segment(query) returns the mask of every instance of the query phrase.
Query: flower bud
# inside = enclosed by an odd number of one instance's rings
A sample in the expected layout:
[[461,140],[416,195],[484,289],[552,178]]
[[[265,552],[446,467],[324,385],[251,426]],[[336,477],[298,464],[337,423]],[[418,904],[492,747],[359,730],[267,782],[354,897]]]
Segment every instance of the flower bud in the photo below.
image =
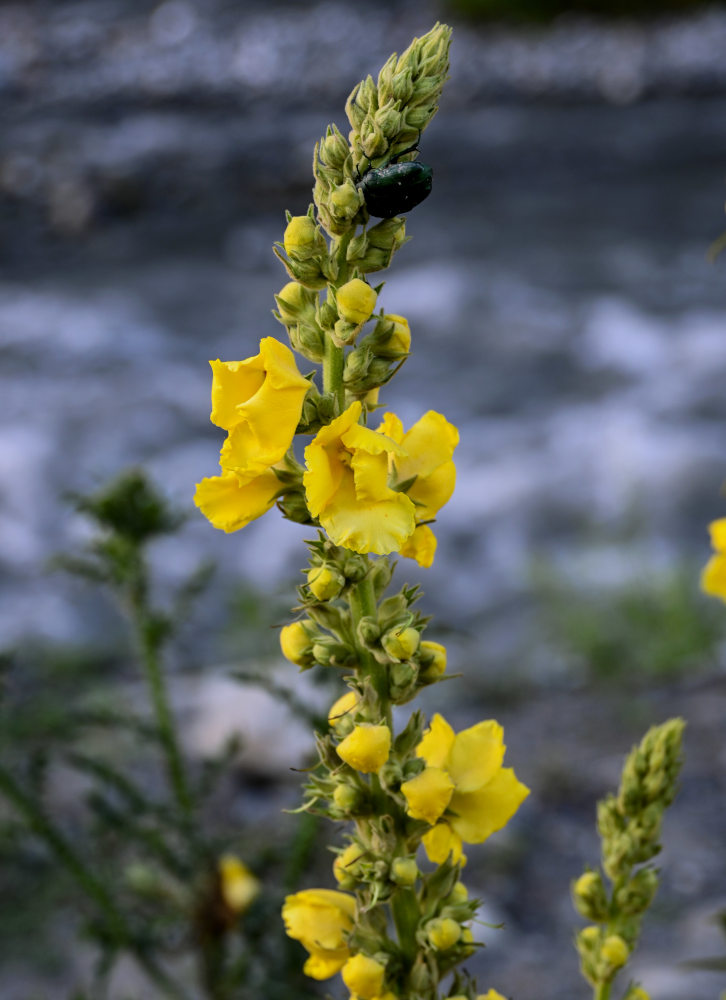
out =
[[348,144],[345,139],[335,125],[328,128],[328,132],[325,138],[321,141],[320,148],[320,157],[325,163],[335,167],[342,168],[350,152]]
[[410,350],[411,336],[408,321],[402,316],[394,314],[385,314],[383,320],[393,324],[385,343],[376,345],[376,353],[381,357],[397,359],[408,354]]
[[651,868],[642,868],[634,874],[632,878],[623,886],[616,891],[615,900],[618,910],[629,915],[636,915],[645,911],[650,904],[657,890],[659,881],[657,872]]
[[351,180],[346,180],[344,183],[334,188],[329,197],[329,204],[331,212],[335,219],[339,221],[349,221],[354,218],[364,203],[362,194]]
[[313,595],[320,601],[327,601],[336,598],[340,593],[345,583],[344,577],[335,569],[324,565],[311,567],[307,575],[307,583]]
[[492,988],[485,994],[477,996],[476,1000],[506,1000],[508,999],[494,989]]
[[447,656],[446,647],[438,643],[432,641],[424,640],[419,644],[419,656],[422,669],[421,675],[423,680],[430,681],[437,680],[445,674],[447,665]]
[[419,870],[414,857],[399,857],[393,860],[391,867],[391,879],[398,885],[404,887],[410,887],[414,885],[419,875]]
[[386,967],[376,960],[361,953],[357,953],[346,961],[341,970],[341,975],[345,984],[355,996],[365,1000],[369,1000],[381,994]]
[[436,950],[443,951],[450,949],[459,941],[462,931],[460,924],[451,918],[438,918],[429,922],[426,927],[427,936],[431,944]]
[[315,222],[309,215],[291,217],[284,232],[283,243],[287,256],[296,261],[305,261],[314,256],[325,252],[326,248],[325,238],[319,232]]
[[372,160],[385,154],[389,148],[389,143],[381,127],[374,117],[369,114],[363,124],[360,131],[360,143],[365,156]]
[[328,714],[328,723],[338,733],[346,736],[352,727],[354,712],[360,700],[360,696],[358,692],[354,690],[349,690],[339,698],[335,702],[331,707]]
[[606,921],[608,914],[608,904],[607,895],[599,872],[589,871],[578,877],[573,886],[573,899],[578,912],[587,919],[595,921]]
[[384,635],[381,641],[386,652],[392,659],[403,660],[410,658],[416,651],[420,642],[420,633],[414,627],[399,627],[391,630]]
[[616,935],[608,935],[604,940],[601,947],[601,957],[610,965],[614,968],[620,968],[626,963],[630,953],[628,946],[621,936]]
[[312,296],[309,290],[296,281],[286,283],[275,297],[282,320],[285,325],[296,323],[300,314],[308,309],[313,308]]
[[361,279],[355,278],[342,285],[336,292],[336,299],[340,316],[348,323],[358,326],[369,320],[377,301],[377,294],[373,288]]
[[295,523],[304,524],[311,524],[311,518],[305,497],[301,490],[291,490],[278,500],[278,507],[285,518]]
[[333,793],[333,802],[343,813],[355,813],[360,807],[362,803],[362,797],[359,789],[347,784],[338,784]]
[[[365,854],[364,849],[357,842],[351,842],[341,853],[337,855],[333,863],[333,871],[336,881],[346,888],[353,889],[357,880],[357,864]],[[343,885],[343,883],[352,883],[354,884]]]
[[355,726],[351,733],[337,747],[337,754],[351,767],[363,773],[370,773],[378,770],[387,760],[390,752],[391,740],[391,732],[387,725],[380,724],[362,723]]
[[363,644],[367,645],[376,641],[380,636],[381,631],[376,619],[370,616],[364,616],[358,621],[357,630],[358,637]]
[[314,630],[314,625],[309,619],[295,622],[283,627],[280,632],[280,644],[283,655],[294,664],[301,666],[306,662],[309,657],[311,649],[311,635]]
[[630,988],[622,1000],[651,1000],[650,994],[646,990],[639,986],[631,986]]
[[467,889],[463,882],[457,881],[454,885],[449,896],[449,902],[454,905],[457,905],[467,901],[469,897],[469,894]]

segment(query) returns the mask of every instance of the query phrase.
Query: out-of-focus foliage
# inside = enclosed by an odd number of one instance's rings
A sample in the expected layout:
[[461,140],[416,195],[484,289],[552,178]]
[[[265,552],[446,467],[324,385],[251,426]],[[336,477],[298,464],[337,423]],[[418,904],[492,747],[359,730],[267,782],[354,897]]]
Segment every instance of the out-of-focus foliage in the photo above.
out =
[[681,569],[658,575],[649,575],[620,586],[584,589],[566,581],[548,568],[539,566],[535,573],[535,583],[544,629],[556,652],[575,668],[583,668],[597,678],[616,682],[646,680],[682,674],[712,664],[726,632],[722,613],[698,592],[695,572]]

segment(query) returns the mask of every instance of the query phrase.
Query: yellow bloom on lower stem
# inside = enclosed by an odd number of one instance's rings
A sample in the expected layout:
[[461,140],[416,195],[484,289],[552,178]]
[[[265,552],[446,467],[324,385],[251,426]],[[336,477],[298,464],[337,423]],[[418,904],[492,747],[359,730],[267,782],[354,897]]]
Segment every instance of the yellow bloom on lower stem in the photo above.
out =
[[317,980],[329,979],[340,970],[348,959],[350,954],[346,941],[346,935],[352,929],[356,906],[354,896],[336,890],[308,889],[286,897],[282,911],[286,932],[292,938],[301,942],[311,955],[303,966],[305,974]]
[[245,911],[260,892],[260,883],[241,860],[233,855],[224,855],[219,859],[218,868],[221,895],[228,908],[236,913]]
[[478,995],[476,1000],[506,1000],[508,999],[494,989],[490,989],[486,994]]
[[402,556],[413,559],[424,568],[428,568],[432,565],[437,547],[437,539],[429,525],[418,525],[411,536],[403,545],[399,551]]
[[422,819],[433,825],[443,813],[450,801],[455,786],[448,774],[442,769],[428,766],[423,772],[411,779],[401,784],[401,791],[406,799],[408,815],[415,819]]
[[337,747],[337,752],[341,759],[358,771],[365,773],[370,773],[378,770],[387,760],[390,752],[391,740],[391,732],[387,725],[381,724],[359,723],[351,732]]
[[[437,775],[443,771],[450,779],[453,789],[450,799],[436,815],[437,810],[431,809],[429,822],[434,823],[441,817],[443,822],[437,824],[435,837],[424,838],[424,845],[428,853],[430,844],[436,857],[429,854],[430,860],[440,862],[442,852],[447,845],[452,851],[460,850],[461,842],[480,843],[505,825],[517,810],[529,791],[516,777],[512,769],[502,767],[505,749],[502,727],[493,720],[484,721],[457,734],[440,714],[436,714],[417,748],[417,755],[425,760],[427,767],[417,778],[422,784],[427,781],[441,785]],[[426,772],[433,772],[429,779]]]
[[709,595],[717,597],[726,602],[726,517],[710,523],[709,528],[712,546],[715,551],[702,571],[700,583],[703,591]]
[[358,423],[362,408],[357,400],[344,413],[322,428],[305,450],[306,468],[303,479],[310,514],[318,519],[332,541],[360,553],[386,554],[399,550],[415,529],[415,508],[413,502],[404,494],[391,489],[388,484],[389,456],[402,454],[402,449],[391,439]]

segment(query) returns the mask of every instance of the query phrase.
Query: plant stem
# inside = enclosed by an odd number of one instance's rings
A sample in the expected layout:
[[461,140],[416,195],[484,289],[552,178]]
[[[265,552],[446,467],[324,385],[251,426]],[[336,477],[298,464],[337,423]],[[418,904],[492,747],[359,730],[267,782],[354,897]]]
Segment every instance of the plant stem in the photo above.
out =
[[[362,670],[368,673],[380,703],[381,717],[386,719],[390,729],[392,725],[392,716],[388,694],[388,685],[386,669],[384,665],[379,663],[364,647],[360,649]],[[349,600],[354,636],[359,622],[363,617],[376,617],[376,598],[370,575],[366,575],[351,591]]]
[[609,1000],[611,991],[612,982],[607,982],[599,985],[596,989],[593,1000]]
[[151,699],[160,739],[165,755],[169,782],[177,803],[187,820],[192,818],[193,804],[187,781],[169,701],[167,688],[161,664],[160,651],[160,643],[153,633],[153,624],[145,610],[134,605],[134,620],[139,638],[142,663]]
[[326,335],[325,354],[323,361],[323,388],[325,393],[329,392],[333,394],[338,402],[339,410],[341,414],[345,408],[345,391],[343,383],[344,349],[334,344],[330,335]]

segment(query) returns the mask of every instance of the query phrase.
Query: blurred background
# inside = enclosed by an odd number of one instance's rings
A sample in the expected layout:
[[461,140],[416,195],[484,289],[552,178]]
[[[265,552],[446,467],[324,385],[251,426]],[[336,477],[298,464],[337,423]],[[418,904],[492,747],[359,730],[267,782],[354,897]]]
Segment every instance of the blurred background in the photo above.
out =
[[[240,795],[254,786],[253,814],[275,825],[281,804],[294,805],[306,734],[280,721],[274,751],[262,740],[257,701],[225,680],[230,665],[275,665],[278,625],[287,620],[308,533],[272,513],[233,536],[219,534],[191,507],[194,483],[215,471],[220,435],[209,422],[210,358],[239,359],[255,354],[260,336],[284,336],[271,314],[273,295],[288,280],[270,250],[285,228],[284,209],[302,214],[310,201],[312,147],[330,121],[347,131],[343,107],[352,85],[440,18],[454,25],[451,78],[420,152],[434,170],[434,194],[408,218],[409,244],[399,253],[383,293],[385,309],[410,318],[413,354],[381,400],[409,423],[431,407],[460,427],[457,491],[436,524],[440,547],[432,570],[399,565],[398,580],[422,581],[434,639],[448,643],[450,668],[465,680],[435,687],[426,708],[443,708],[460,727],[494,715],[506,725],[509,760],[534,793],[510,829],[472,856],[468,877],[505,931],[492,931],[475,971],[507,995],[553,1000],[579,996],[568,883],[597,858],[594,801],[615,783],[623,754],[648,725],[679,713],[689,721],[684,788],[665,824],[664,884],[633,969],[657,998],[714,999],[725,974],[686,971],[682,962],[726,950],[712,917],[726,905],[725,802],[726,610],[698,594],[698,572],[708,555],[707,522],[726,513],[723,495],[726,429],[726,265],[706,253],[721,231],[726,169],[726,7],[685,0],[461,0],[444,2],[288,3],[220,0],[0,2],[0,636],[6,690],[36,731],[46,724],[36,705],[129,683],[127,639],[115,610],[101,594],[47,569],[50,556],[82,544],[89,531],[63,494],[94,488],[129,464],[142,465],[189,520],[152,553],[162,589],[211,556],[219,566],[178,657],[175,694],[193,749],[202,754],[232,727],[248,733]],[[10,998],[66,997],[84,959],[57,921],[41,919],[30,903],[53,875],[41,861],[8,875],[2,892],[18,906],[0,922],[0,995]],[[32,948],[17,924],[23,908],[37,945]]]

